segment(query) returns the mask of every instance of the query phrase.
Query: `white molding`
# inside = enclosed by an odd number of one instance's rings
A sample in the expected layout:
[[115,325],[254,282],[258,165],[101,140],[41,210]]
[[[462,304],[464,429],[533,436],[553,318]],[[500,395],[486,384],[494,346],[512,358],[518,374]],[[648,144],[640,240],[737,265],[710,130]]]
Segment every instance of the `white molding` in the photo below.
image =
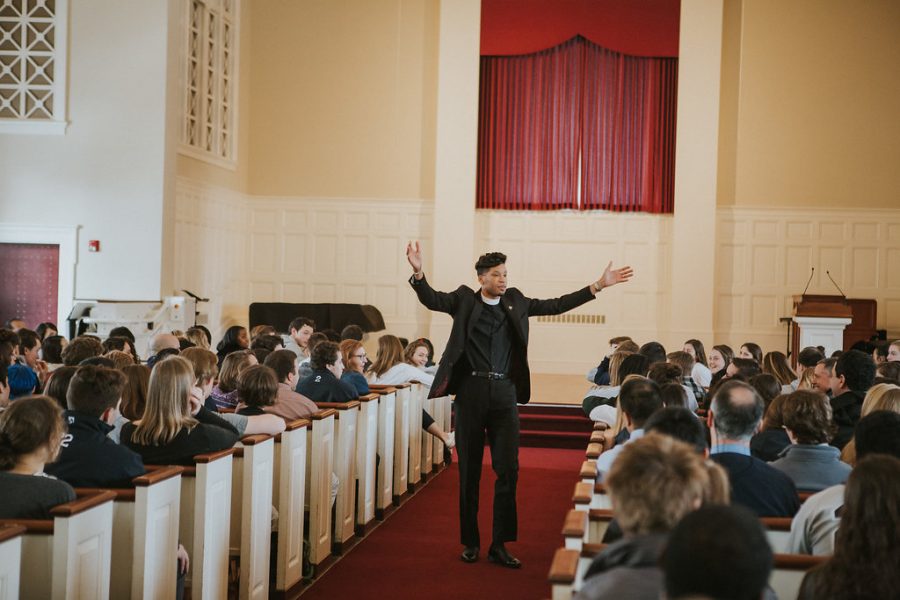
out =
[[69,314],[73,306],[75,297],[75,278],[78,259],[77,248],[78,226],[25,225],[8,223],[0,223],[0,243],[27,244],[54,244],[59,246],[58,297],[57,320],[56,324],[60,331],[68,331],[64,328]]
[[0,134],[23,135],[65,135],[69,123],[65,121],[35,120],[10,120],[0,120]]
[[189,145],[181,141],[178,146],[178,153],[185,156],[231,171],[237,171],[237,162],[236,157],[232,160],[225,159],[206,152],[200,149]]

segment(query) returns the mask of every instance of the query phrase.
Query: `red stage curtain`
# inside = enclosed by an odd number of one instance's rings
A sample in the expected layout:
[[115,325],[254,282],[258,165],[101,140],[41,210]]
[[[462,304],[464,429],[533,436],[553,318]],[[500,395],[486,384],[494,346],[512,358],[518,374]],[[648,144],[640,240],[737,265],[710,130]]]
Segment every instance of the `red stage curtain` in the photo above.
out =
[[680,13],[680,0],[482,0],[481,56],[491,56],[529,54],[557,46],[578,35],[613,51],[634,56],[677,57]]
[[531,210],[577,208],[577,175],[581,125],[580,87],[583,45],[576,39],[554,49],[524,57],[482,58],[479,118],[479,147],[477,193],[478,208],[527,209]]
[[[625,56],[597,46],[579,37],[551,50],[526,56],[481,57],[477,208],[522,210],[599,209],[622,211],[673,212],[673,192],[677,59],[654,59]],[[581,158],[581,202],[578,197],[579,154]]]

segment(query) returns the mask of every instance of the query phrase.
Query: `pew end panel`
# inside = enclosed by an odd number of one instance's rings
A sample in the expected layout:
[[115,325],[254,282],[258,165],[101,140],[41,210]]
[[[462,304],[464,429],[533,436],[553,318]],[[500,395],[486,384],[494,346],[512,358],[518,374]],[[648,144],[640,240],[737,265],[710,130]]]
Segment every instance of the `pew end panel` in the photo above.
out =
[[306,465],[308,420],[301,419],[287,424],[285,431],[275,437],[275,470],[273,484],[273,498],[275,507],[278,512],[277,553],[275,588],[277,592],[286,592],[302,579],[302,570],[304,527],[304,512],[306,489]]
[[359,411],[357,427],[356,457],[357,500],[356,505],[355,528],[357,535],[363,534],[370,523],[375,519],[376,507],[376,461],[378,443],[379,393],[371,393],[359,397]]
[[377,453],[380,458],[376,473],[376,487],[375,500],[376,518],[383,519],[386,511],[392,504],[393,499],[395,418],[396,402],[396,388],[390,387],[379,392],[377,435]]
[[0,598],[12,600],[19,598],[20,588],[20,578],[23,538],[26,531],[25,527],[21,525],[2,525],[0,529]]
[[345,403],[317,403],[320,409],[332,409],[336,411],[335,422],[333,465],[334,472],[340,481],[335,502],[335,518],[332,542],[336,554],[340,554],[344,544],[350,540],[355,534],[356,498],[357,430],[360,402],[358,400]]
[[335,421],[336,410],[332,409],[321,410],[310,417],[310,424],[307,430],[307,464],[306,468],[307,478],[306,486],[309,505],[309,526],[306,533],[310,544],[309,561],[315,567],[321,563],[330,555],[332,538],[331,507],[331,494],[333,466]]

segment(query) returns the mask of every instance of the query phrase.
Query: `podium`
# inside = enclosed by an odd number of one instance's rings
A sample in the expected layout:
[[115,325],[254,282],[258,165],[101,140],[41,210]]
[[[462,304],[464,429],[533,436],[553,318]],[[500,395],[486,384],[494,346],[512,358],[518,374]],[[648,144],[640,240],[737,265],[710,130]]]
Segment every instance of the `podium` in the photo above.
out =
[[836,350],[844,350],[844,330],[853,321],[853,311],[850,303],[844,296],[805,294],[793,297],[792,336],[792,363],[796,366],[796,359],[801,349],[810,346],[824,346],[826,357]]

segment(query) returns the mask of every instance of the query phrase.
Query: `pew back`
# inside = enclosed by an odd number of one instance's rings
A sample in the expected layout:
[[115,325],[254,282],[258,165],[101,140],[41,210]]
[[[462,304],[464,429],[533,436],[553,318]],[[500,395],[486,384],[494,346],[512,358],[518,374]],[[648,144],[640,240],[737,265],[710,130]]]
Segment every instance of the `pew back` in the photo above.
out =
[[302,578],[302,559],[304,531],[304,515],[306,475],[307,429],[309,420],[301,419],[287,424],[285,431],[276,437],[275,454],[275,468],[273,484],[273,498],[275,507],[278,512],[277,559],[275,585],[276,590],[282,592],[288,590]]
[[27,531],[23,525],[2,525],[0,529],[0,600],[13,600],[19,598],[20,575],[23,535]]

